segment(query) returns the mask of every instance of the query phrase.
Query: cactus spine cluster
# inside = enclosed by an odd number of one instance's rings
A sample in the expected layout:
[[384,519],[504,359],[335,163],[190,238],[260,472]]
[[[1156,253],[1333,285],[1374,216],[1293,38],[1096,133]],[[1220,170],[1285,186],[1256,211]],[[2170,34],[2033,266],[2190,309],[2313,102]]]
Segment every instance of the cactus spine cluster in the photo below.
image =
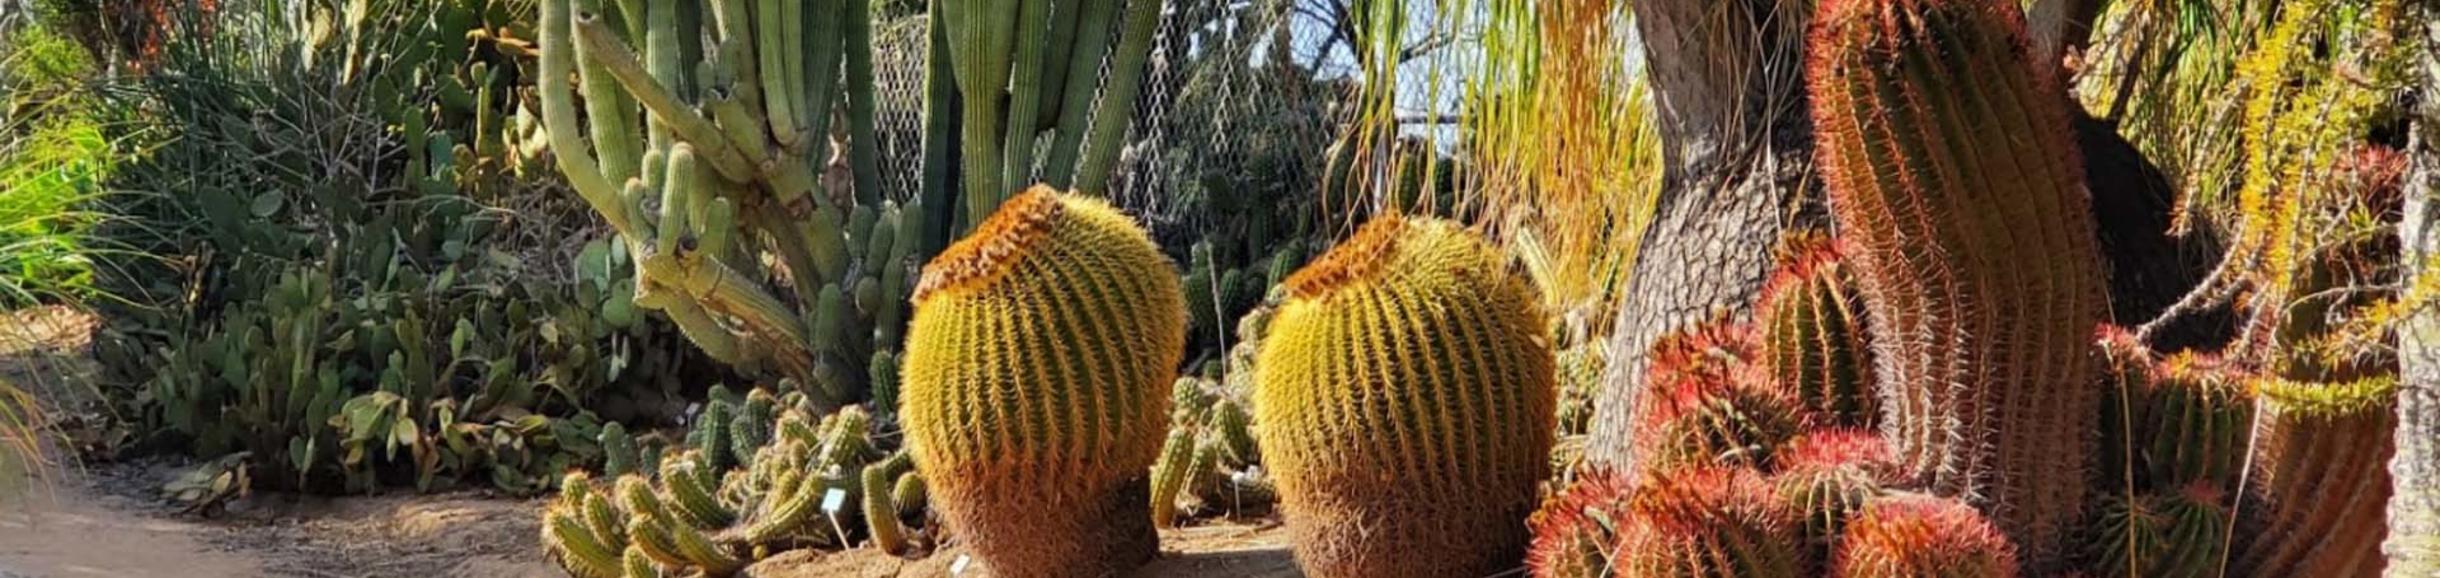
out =
[[1693,468],[1659,472],[1629,502],[1630,515],[1620,531],[1616,566],[1621,576],[1664,578],[1696,578],[1718,576],[1749,578],[1793,578],[1804,575],[1808,564],[1798,537],[1797,514],[1755,471],[1745,468]]
[[1880,407],[1872,389],[1873,377],[1861,299],[1833,241],[1819,234],[1797,235],[1784,243],[1774,272],[1761,289],[1754,318],[1764,357],[1761,362],[1780,386],[1787,389],[1808,409],[1841,425],[1868,425],[1875,422]]
[[[824,406],[862,399],[872,357],[896,346],[923,229],[920,208],[886,201],[870,153],[874,138],[871,78],[841,73],[870,68],[869,39],[855,35],[869,16],[865,1],[721,0],[605,3],[600,0],[548,0],[541,5],[539,98],[552,153],[572,188],[613,228],[637,263],[634,305],[663,312],[701,349],[727,364],[765,367],[818,389]],[[844,101],[853,178],[819,178],[831,161],[832,111]],[[774,255],[777,266],[765,267],[762,253]]]
[[1634,485],[1611,469],[1595,469],[1583,473],[1533,514],[1527,522],[1533,536],[1525,559],[1529,573],[1536,578],[1600,578],[1612,575],[1616,563],[1613,558],[1619,528],[1629,517],[1627,504],[1634,492]]
[[[584,472],[571,472],[562,482],[562,496],[543,513],[542,538],[549,556],[572,575],[587,578],[627,578],[694,573],[711,577],[730,576],[771,552],[809,545],[846,545],[838,532],[857,511],[822,511],[823,500],[835,491],[852,496],[861,489],[849,476],[873,458],[869,415],[852,405],[814,423],[801,392],[780,398],[760,389],[741,399],[717,390],[685,445],[664,458],[649,454],[625,459],[639,466],[604,486]],[[620,429],[604,436],[604,445],[635,446]],[[899,459],[873,463],[886,470]],[[716,465],[714,459],[734,460],[730,467]],[[738,440],[763,440],[747,447]]]
[[1481,576],[1507,569],[1525,554],[1525,526],[1552,444],[1555,395],[1554,355],[1535,291],[1484,238],[1447,221],[1389,216],[1365,224],[1355,235],[1290,278],[1259,355],[1255,413],[1266,465],[1274,469],[1300,567],[1316,577],[1398,576]]
[[2104,281],[2080,168],[2059,86],[2048,67],[2028,63],[2021,20],[2014,5],[1958,0],[1828,0],[1818,6],[1806,65],[1821,172],[1867,308],[1882,400],[1882,426],[1907,469],[1934,493],[1970,498],[2020,544],[2036,570],[2056,565],[2063,532],[2083,511],[2098,397],[2096,369],[2084,346],[2105,311]]
[[971,235],[947,248],[924,272],[903,365],[902,417],[909,447],[944,521],[998,577],[1103,575],[1120,572],[1153,556],[1156,546],[1149,512],[1149,468],[1154,462],[1169,420],[1168,386],[1183,353],[1185,310],[1175,271],[1144,230],[1102,201],[1036,187],[1004,204]]
[[2012,578],[2019,575],[2016,548],[1991,523],[1972,507],[1952,499],[1923,496],[1895,496],[1875,500],[1846,525],[1829,574],[1836,578]]
[[2387,464],[2394,447],[2396,377],[2385,376],[2344,383],[2311,383],[2264,377],[2254,385],[2263,408],[2242,508],[2247,511],[2238,528],[2239,550],[2230,570],[2244,576],[2374,576],[2384,564],[2379,547],[2386,534],[2384,508],[2392,489]]

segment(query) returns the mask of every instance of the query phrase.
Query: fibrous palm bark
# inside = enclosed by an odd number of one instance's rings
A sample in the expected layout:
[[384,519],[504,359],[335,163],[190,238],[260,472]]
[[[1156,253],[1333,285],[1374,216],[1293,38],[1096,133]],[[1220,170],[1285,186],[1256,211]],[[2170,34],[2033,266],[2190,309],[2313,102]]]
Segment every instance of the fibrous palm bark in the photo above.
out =
[[1660,124],[1665,173],[1650,226],[1645,230],[1608,349],[1615,355],[1596,398],[1588,460],[1632,471],[1637,468],[1630,435],[1643,384],[1646,351],[1659,336],[1708,317],[1715,309],[1748,309],[1771,264],[1770,246],[1784,228],[1820,219],[1817,189],[1811,183],[1811,130],[1801,89],[1801,50],[1812,5],[1811,0],[1645,0],[1634,5]]

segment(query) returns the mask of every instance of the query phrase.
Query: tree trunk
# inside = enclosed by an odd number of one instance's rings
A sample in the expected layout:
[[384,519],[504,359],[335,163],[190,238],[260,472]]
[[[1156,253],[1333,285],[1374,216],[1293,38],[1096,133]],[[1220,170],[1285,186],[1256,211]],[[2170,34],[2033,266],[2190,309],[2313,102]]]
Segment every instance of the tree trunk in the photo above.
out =
[[[2408,315],[2398,328],[2400,374],[2394,456],[2390,466],[2394,490],[2388,508],[2389,534],[2382,548],[2388,556],[2387,577],[2440,576],[2440,311],[2426,306]],[[2411,173],[2405,187],[2405,208],[2400,228],[2402,260],[2410,287],[2429,282],[2440,270],[2424,266],[2440,252],[2440,190],[2440,17],[2427,2],[2422,27],[2424,52],[2418,58],[2422,95],[2416,109],[2410,148]]]
[[1665,172],[1652,223],[1643,235],[1608,349],[1613,357],[1597,397],[1587,460],[1633,474],[1637,464],[1630,443],[1633,416],[1642,390],[1646,351],[1658,336],[1725,310],[1743,316],[1770,267],[1770,249],[1785,227],[1818,222],[1822,213],[1811,175],[1811,128],[1802,91],[1801,51],[1813,3],[1805,0],[1641,0],[1634,6],[1660,123]]

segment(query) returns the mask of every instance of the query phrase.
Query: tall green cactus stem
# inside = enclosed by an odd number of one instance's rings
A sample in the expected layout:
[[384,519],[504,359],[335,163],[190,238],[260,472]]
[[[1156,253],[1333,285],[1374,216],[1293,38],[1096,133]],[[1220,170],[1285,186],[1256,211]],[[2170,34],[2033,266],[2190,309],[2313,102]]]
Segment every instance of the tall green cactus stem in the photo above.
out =
[[[958,122],[961,130],[966,224],[978,223],[1034,176],[1037,163],[1042,166],[1044,180],[1052,186],[1092,195],[1104,194],[1143,85],[1149,57],[1164,7],[1160,0],[943,0],[934,5],[935,22],[942,23],[962,112]],[[1035,145],[1044,129],[1053,131],[1049,153],[1039,155]],[[1122,23],[1115,44],[1109,33],[1112,21]]]
[[1444,220],[1387,216],[1376,219],[1290,279],[1259,355],[1255,408],[1264,462],[1275,474],[1299,564],[1312,576],[1482,576],[1508,569],[1524,554],[1527,538],[1522,522],[1535,506],[1537,484],[1545,477],[1554,436],[1555,360],[1536,290],[1483,237]]
[[1664,578],[1698,578],[1721,576],[1760,578],[1794,578],[1805,574],[1810,565],[1798,538],[1797,513],[1752,469],[1704,467],[1660,470],[1630,500],[1629,515],[1619,534],[1617,568],[1619,575]]
[[2021,18],[2013,4],[1954,0],[1826,0],[1817,6],[1806,71],[1818,140],[1817,152],[1834,213],[1869,314],[1884,429],[1907,468],[1937,494],[1967,497],[2023,547],[2029,567],[2045,573],[2058,563],[2064,532],[2083,512],[2099,395],[2088,339],[2105,314],[2104,277],[2061,88],[2049,69],[2026,62]]
[[947,524],[996,575],[1011,578],[1111,574],[1149,559],[1157,550],[1149,512],[1149,473],[1169,420],[1168,386],[1183,353],[1185,311],[1173,267],[1142,227],[1104,202],[1038,186],[1004,204],[971,235],[942,252],[927,268],[919,285],[903,368],[903,416],[907,442]]
[[[852,47],[869,16],[861,2],[806,3],[798,0],[679,0],[653,3],[552,0],[541,5],[541,78],[567,78],[581,72],[581,97],[563,82],[538,82],[544,127],[559,167],[577,193],[608,222],[638,263],[635,304],[665,313],[693,342],[724,363],[765,369],[819,387],[824,408],[855,401],[863,396],[873,353],[892,350],[909,286],[903,281],[921,231],[901,236],[891,229],[848,229],[848,216],[870,214],[886,222],[908,221],[899,212],[923,213],[919,198],[897,205],[878,194],[876,140],[870,129],[872,85],[869,46]],[[828,122],[839,102],[847,102],[857,194],[825,194],[815,174],[830,161]],[[850,307],[830,295],[871,295]],[[712,49],[694,62],[685,58],[698,45]]]
[[1564,489],[1544,503],[1527,521],[1532,538],[1527,552],[1526,563],[1530,575],[1536,578],[1605,578],[1615,575],[1613,557],[1619,526],[1629,519],[1627,504],[1632,496],[1634,485],[1611,469],[1594,469],[1581,474]]
[[2395,376],[2385,376],[2347,383],[2312,383],[2263,377],[2254,386],[2261,409],[2249,475],[2237,508],[2249,514],[2240,520],[2238,553],[2228,569],[2239,576],[2376,576],[2385,562],[2378,547],[2385,537],[2384,508],[2392,489],[2387,467],[2393,448]]
[[912,456],[905,452],[900,452],[885,460],[866,465],[860,475],[863,514],[873,543],[885,552],[895,555],[905,554],[908,549],[906,531],[900,520],[901,507],[896,501],[895,483],[914,468]]
[[1178,513],[1177,498],[1195,473],[1196,430],[1191,427],[1179,427],[1170,431],[1154,466],[1149,500],[1155,528],[1170,528],[1175,526]]
[[1839,425],[1869,425],[1875,423],[1880,406],[1872,389],[1873,377],[1862,303],[1833,241],[1821,235],[1806,235],[1790,240],[1781,249],[1778,265],[1761,290],[1754,316],[1764,364],[1781,387],[1788,389],[1804,406]]
[[1829,575],[1835,578],[2012,578],[2019,575],[2019,563],[2015,546],[1987,519],[1973,507],[1952,499],[1923,496],[1895,496],[1872,501],[1847,525],[1839,541]]

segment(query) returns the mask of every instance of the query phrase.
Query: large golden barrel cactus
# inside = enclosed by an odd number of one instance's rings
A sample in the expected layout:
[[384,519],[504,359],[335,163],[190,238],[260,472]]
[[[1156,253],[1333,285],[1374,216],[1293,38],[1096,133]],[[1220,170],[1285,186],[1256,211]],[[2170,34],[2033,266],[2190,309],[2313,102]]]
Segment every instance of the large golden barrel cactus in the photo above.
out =
[[1911,475],[1940,495],[1961,497],[1984,511],[2021,547],[2031,570],[2046,573],[2060,562],[2065,532],[2084,512],[2101,388],[2088,340],[2106,312],[2104,271],[2062,90],[2049,68],[2028,61],[2021,18],[2015,3],[1974,0],[1824,0],[1818,4],[1807,67],[1820,163],[1833,214],[1869,314],[1884,433]]
[[1477,577],[1509,570],[1521,565],[1527,538],[1525,520],[1535,507],[1536,485],[1546,474],[1555,412],[1555,360],[1535,291],[1486,240],[1447,221],[1392,216],[1380,218],[1291,278],[1259,354],[1256,408],[1265,463],[1274,468],[1299,564],[1312,577]]
[[1158,548],[1148,509],[1148,477],[1168,424],[1168,387],[1184,348],[1184,298],[1171,264],[1139,225],[1101,201],[1036,187],[1004,204],[972,233],[930,261],[918,286],[903,373],[903,417],[907,439],[930,494],[949,527],[998,576],[1005,578],[1099,576],[1117,573],[1151,558]]

